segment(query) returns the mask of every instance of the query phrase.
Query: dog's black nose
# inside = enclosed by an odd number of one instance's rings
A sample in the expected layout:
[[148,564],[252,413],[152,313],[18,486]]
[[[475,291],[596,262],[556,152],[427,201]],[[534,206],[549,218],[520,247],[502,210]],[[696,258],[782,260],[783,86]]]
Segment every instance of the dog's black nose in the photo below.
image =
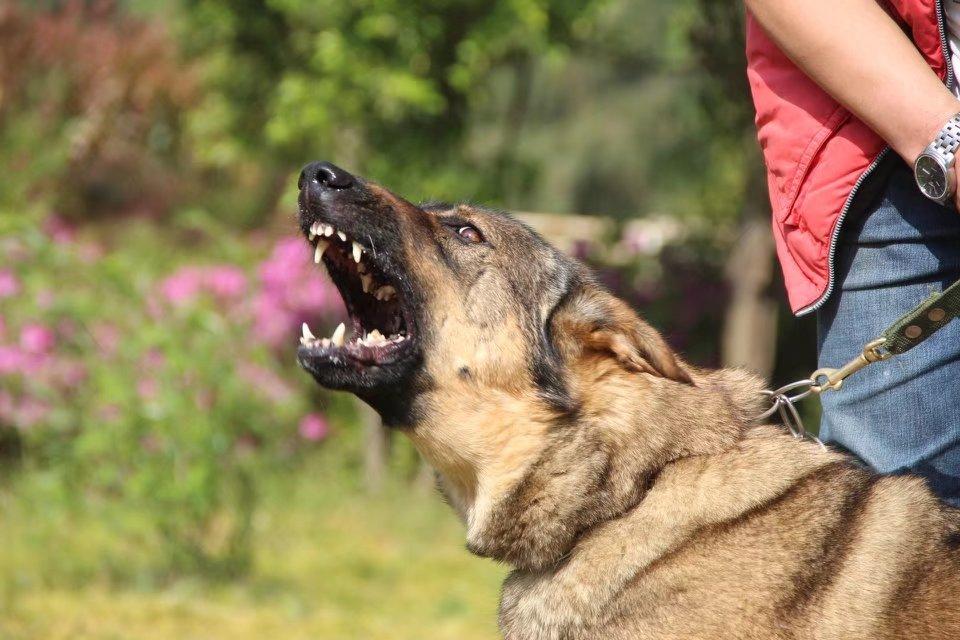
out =
[[327,161],[321,162],[313,162],[305,166],[301,172],[298,182],[298,189],[303,189],[309,182],[314,181],[318,183],[323,187],[339,189],[344,189],[348,188],[354,184],[354,177],[347,171]]

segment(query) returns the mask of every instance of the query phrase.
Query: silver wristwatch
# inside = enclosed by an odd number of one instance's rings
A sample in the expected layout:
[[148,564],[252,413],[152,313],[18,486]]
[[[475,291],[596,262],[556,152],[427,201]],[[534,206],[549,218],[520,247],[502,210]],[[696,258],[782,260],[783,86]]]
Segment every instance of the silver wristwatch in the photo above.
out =
[[954,168],[957,152],[960,147],[960,112],[945,124],[936,137],[917,158],[914,167],[915,180],[921,192],[928,198],[944,205],[953,199],[957,187],[957,180]]

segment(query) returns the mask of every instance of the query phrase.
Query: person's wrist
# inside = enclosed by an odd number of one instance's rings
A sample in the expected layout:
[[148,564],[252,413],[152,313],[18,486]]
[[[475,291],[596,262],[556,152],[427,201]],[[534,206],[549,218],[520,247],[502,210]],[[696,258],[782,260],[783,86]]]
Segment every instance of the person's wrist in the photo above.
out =
[[952,98],[944,101],[935,108],[930,110],[922,119],[923,124],[918,127],[916,135],[912,136],[908,147],[901,154],[910,165],[914,165],[917,159],[934,140],[949,120],[960,111],[960,101]]

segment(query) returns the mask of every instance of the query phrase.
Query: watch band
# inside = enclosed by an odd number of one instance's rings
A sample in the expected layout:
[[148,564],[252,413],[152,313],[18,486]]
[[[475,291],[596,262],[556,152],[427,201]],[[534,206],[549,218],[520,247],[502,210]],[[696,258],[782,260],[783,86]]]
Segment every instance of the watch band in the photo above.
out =
[[944,125],[928,148],[937,152],[944,157],[948,165],[952,163],[957,151],[960,146],[960,113],[955,115]]

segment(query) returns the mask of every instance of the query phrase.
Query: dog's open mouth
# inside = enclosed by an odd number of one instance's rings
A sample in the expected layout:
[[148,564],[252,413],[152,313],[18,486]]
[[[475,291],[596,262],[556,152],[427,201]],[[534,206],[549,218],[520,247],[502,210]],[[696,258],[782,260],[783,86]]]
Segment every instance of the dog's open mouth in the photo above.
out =
[[300,357],[336,365],[383,366],[396,361],[409,348],[413,338],[411,317],[405,305],[398,283],[398,274],[390,273],[385,256],[379,254],[369,238],[367,245],[351,237],[348,233],[322,221],[316,221],[310,226],[308,238],[314,249],[315,263],[323,262],[342,297],[349,317],[349,327],[341,323],[329,338],[316,338],[305,322],[302,327]]

